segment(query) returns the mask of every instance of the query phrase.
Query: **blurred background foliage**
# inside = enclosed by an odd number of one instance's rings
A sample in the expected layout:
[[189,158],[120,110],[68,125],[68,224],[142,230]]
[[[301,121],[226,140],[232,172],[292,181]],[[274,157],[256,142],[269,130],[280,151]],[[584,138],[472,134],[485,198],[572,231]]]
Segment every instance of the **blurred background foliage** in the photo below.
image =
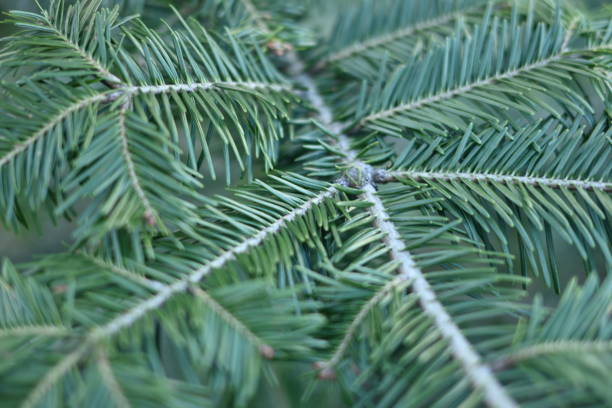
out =
[[[294,365],[277,364],[275,378],[268,378],[260,389],[259,394],[255,399],[257,407],[292,407],[301,406],[342,407],[341,397],[332,382],[319,382],[305,401],[303,391],[308,388],[308,384],[312,385],[312,369],[306,366],[296,370]],[[0,225],[0,258],[7,257],[16,263],[25,262],[42,255],[59,252],[70,244],[73,225],[70,220],[61,219],[55,220],[50,219],[35,230],[24,234],[16,235],[5,230]],[[559,255],[562,259],[560,274],[568,280],[575,275],[575,271],[581,269],[581,261],[574,251],[562,242],[558,240]],[[155,19],[159,11],[159,7],[164,7],[165,3],[180,6],[181,0],[130,0],[129,13],[139,13],[146,9],[148,19]],[[612,0],[567,0],[581,5],[586,12],[608,16],[612,15]],[[35,0],[0,0],[0,13],[14,9],[32,11],[38,8]],[[328,0],[312,2],[322,7],[314,14],[321,17],[314,18],[328,19],[333,17],[326,12],[326,7],[333,3],[343,2],[348,8],[359,0]],[[544,286],[533,285],[532,291],[546,293],[545,302],[552,305],[556,304],[558,297]],[[207,192],[214,193],[223,191],[225,183],[221,180],[207,186]],[[15,28],[3,22],[0,26],[0,39],[12,33]],[[110,4],[123,4],[127,0],[105,0]],[[45,0],[39,0],[43,5]],[[585,277],[579,276],[580,281]],[[220,167],[223,161],[219,161]]]

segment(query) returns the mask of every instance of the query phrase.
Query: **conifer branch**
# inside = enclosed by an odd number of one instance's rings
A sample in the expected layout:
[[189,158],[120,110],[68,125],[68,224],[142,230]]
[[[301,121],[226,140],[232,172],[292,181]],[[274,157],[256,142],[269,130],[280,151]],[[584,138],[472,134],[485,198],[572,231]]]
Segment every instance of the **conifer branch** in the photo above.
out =
[[359,311],[351,321],[341,341],[332,354],[331,358],[324,362],[320,365],[326,369],[330,369],[336,366],[341,361],[351,342],[357,334],[357,330],[366,318],[372,309],[376,307],[387,294],[406,280],[402,277],[391,280],[380,289],[361,307]]
[[121,107],[118,118],[118,126],[119,130],[118,134],[121,144],[121,152],[128,170],[128,174],[135,191],[145,210],[144,217],[150,225],[154,225],[157,217],[157,213],[151,204],[140,182],[139,176],[137,175],[133,159],[129,149],[129,143],[127,135],[126,118],[130,102],[130,98],[126,98]]
[[100,93],[92,96],[88,96],[81,99],[66,107],[51,118],[48,121],[44,126],[35,132],[29,137],[23,141],[16,144],[10,151],[0,158],[0,168],[12,160],[16,156],[38,141],[43,136],[55,126],[65,119],[71,114],[81,109],[89,106],[98,102],[103,102],[108,101],[111,94],[105,93]]
[[193,294],[223,320],[250,341],[262,354],[267,355],[270,359],[273,352],[272,348],[265,342],[255,334],[241,321],[206,292],[199,288],[194,286],[189,289]]
[[[390,220],[382,202],[377,196],[375,187],[367,178],[365,183],[361,188],[363,192],[363,199],[373,205],[369,210],[374,219],[375,226],[385,234],[383,241],[390,250],[392,259],[399,262],[400,278],[405,281],[409,281],[424,311],[434,322],[442,337],[448,341],[452,354],[461,365],[472,383],[476,388],[483,391],[485,400],[490,407],[501,408],[517,408],[518,404],[512,399],[494,375],[490,367],[486,365],[440,302],[430,285],[414,261],[411,254],[407,251],[398,231]],[[331,110],[324,102],[312,78],[304,72],[304,66],[294,53],[290,57],[290,69],[296,81],[302,84],[307,90],[307,96],[310,102],[317,111],[319,121],[331,131],[334,135],[343,125],[333,121],[333,115]],[[337,143],[339,148],[352,163],[362,166],[370,166],[356,159],[356,152],[350,149],[348,138],[340,132]],[[340,356],[343,351],[341,343]]]
[[457,96],[462,95],[479,88],[516,77],[524,73],[545,67],[550,64],[558,61],[563,58],[564,52],[560,52],[556,54],[537,62],[509,71],[492,76],[460,87],[419,99],[368,115],[361,119],[358,124],[357,128],[360,128],[371,122],[389,117],[401,112],[407,112],[427,105],[431,105]]
[[219,90],[229,88],[242,88],[250,90],[270,90],[276,92],[292,92],[291,86],[280,84],[273,84],[258,82],[251,82],[225,81],[223,82],[197,83],[187,84],[179,84],[136,86],[127,87],[121,90],[129,94],[158,94],[174,92],[192,92],[212,90]]
[[91,345],[89,341],[85,341],[76,349],[62,358],[47,374],[38,381],[36,385],[28,395],[21,406],[21,408],[35,408],[48,390],[54,386],[57,382],[81,360],[90,349]]
[[114,402],[118,408],[130,408],[131,406],[118,381],[114,374],[105,352],[100,348],[98,348],[97,355],[97,365],[100,375],[108,390]]
[[90,53],[74,42],[65,34],[61,31],[61,27],[59,27],[49,20],[45,11],[46,22],[49,26],[58,37],[68,45],[68,47],[75,51],[83,60],[98,72],[103,80],[109,83],[109,87],[114,87],[121,86],[123,82],[106,68]]
[[107,269],[117,274],[125,277],[150,289],[154,291],[159,291],[165,288],[167,286],[160,282],[148,279],[143,276],[121,267],[115,264],[111,263],[82,251],[77,254],[90,261],[94,264],[104,269]]
[[250,238],[243,241],[239,244],[203,265],[187,277],[172,284],[159,291],[156,295],[143,302],[128,312],[114,319],[106,325],[95,330],[91,338],[99,339],[112,336],[123,328],[130,326],[149,312],[158,308],[175,295],[187,291],[190,286],[199,282],[215,269],[219,269],[229,262],[235,259],[237,255],[241,254],[258,245],[269,236],[274,234],[296,218],[304,215],[312,208],[338,192],[335,187],[331,186],[280,218]]
[[58,337],[64,336],[70,333],[70,330],[68,328],[60,326],[44,325],[31,325],[29,326],[22,326],[4,329],[0,329],[0,338],[4,337],[21,336],[27,337],[28,336],[35,336]]
[[350,149],[350,142],[347,136],[340,132],[346,125],[334,121],[332,110],[323,99],[312,77],[306,73],[305,66],[295,52],[290,52],[286,58],[289,63],[289,71],[294,80],[306,89],[306,97],[317,113],[317,119],[319,123],[328,129],[330,134],[336,135],[338,139],[331,142],[337,143],[348,162],[354,162],[357,157],[357,153]]
[[[468,119],[479,116],[495,121],[494,117],[488,115],[479,108],[479,104],[505,109],[515,108],[528,113],[534,113],[528,107],[531,102],[558,115],[548,104],[539,102],[538,97],[529,99],[530,92],[537,90],[543,92],[546,86],[552,86],[560,93],[568,93],[572,76],[580,74],[580,70],[572,66],[577,57],[601,48],[601,44],[570,50],[569,44],[575,32],[576,21],[575,19],[561,37],[556,37],[556,44],[553,30],[561,30],[559,25],[554,26],[548,34],[541,34],[544,41],[549,41],[552,48],[548,55],[537,60],[529,59],[520,66],[514,67],[500,51],[495,54],[496,61],[484,73],[472,67],[465,72],[465,65],[461,69],[442,67],[443,80],[432,78],[438,82],[433,90],[412,92],[408,90],[391,95],[390,87],[401,87],[401,83],[423,78],[427,71],[426,64],[442,64],[445,54],[461,52],[472,53],[483,52],[475,48],[477,41],[473,38],[464,38],[458,37],[444,48],[432,53],[423,62],[408,64],[397,70],[380,92],[388,96],[366,113],[359,107],[355,121],[345,131],[355,131],[367,126],[372,126],[379,130],[387,125],[391,128],[402,128],[403,119],[408,118],[408,127],[414,128],[414,111],[427,108],[444,110],[449,116],[441,116],[440,121],[446,118],[446,124],[453,123],[452,116],[456,115]],[[484,27],[477,38],[482,41],[506,41],[499,29]],[[563,79],[547,79],[541,72],[546,69],[551,69],[559,63],[559,70],[567,72]],[[593,110],[586,102],[587,96],[579,95],[578,105],[568,98],[568,105],[581,111],[581,105],[588,110]],[[497,84],[508,84],[489,95],[482,92]],[[463,97],[468,99],[466,106],[454,104],[449,100]],[[509,54],[512,46],[509,42],[498,46],[504,47],[504,53]],[[514,103],[510,95],[523,100],[523,105]],[[519,81],[518,90],[510,90],[513,81]],[[603,81],[603,75],[590,75],[597,81]],[[520,79],[524,76],[528,77],[526,82],[521,84]],[[370,98],[379,98],[374,94],[370,94]],[[427,125],[422,125],[424,129],[428,129]],[[532,36],[537,33],[534,29]],[[382,120],[379,124],[373,123]]]
[[495,371],[500,371],[523,361],[539,357],[544,355],[555,354],[570,354],[608,352],[612,351],[612,341],[575,341],[570,340],[566,341],[554,341],[537,344],[525,347],[517,351],[494,362],[492,366]]
[[395,31],[378,36],[375,36],[364,41],[352,44],[342,49],[336,51],[317,64],[315,69],[319,70],[324,68],[326,65],[346,59],[354,55],[363,53],[370,49],[382,46],[392,42],[397,41],[410,36],[419,31],[423,31],[443,25],[460,18],[469,12],[465,10],[445,14],[401,28]]
[[404,178],[408,178],[417,181],[450,181],[457,180],[462,181],[492,183],[515,184],[521,184],[554,188],[580,189],[587,190],[600,190],[606,192],[612,191],[612,183],[600,181],[579,180],[541,177],[522,176],[495,174],[472,172],[443,172],[409,171],[378,171],[377,176],[377,182],[389,182]]
[[425,314],[431,318],[443,338],[447,340],[452,354],[462,366],[467,376],[476,388],[483,391],[485,400],[490,407],[518,407],[517,403],[512,399],[494,375],[490,367],[484,363],[479,355],[442,305],[423,273],[413,259],[411,254],[407,251],[398,231],[387,213],[381,200],[377,197],[375,187],[371,184],[366,184],[363,188],[365,199],[373,204],[369,211],[375,219],[374,224],[385,233],[384,242],[390,249],[392,258],[400,263],[399,270],[401,278],[411,282],[411,286],[420,303]]
[[[600,283],[595,272],[582,284],[571,283],[553,314],[537,297],[530,312],[520,300],[526,278],[512,273],[533,271],[558,292],[565,285],[557,270],[558,237],[573,245],[589,270],[612,262],[609,244],[611,127],[599,105],[609,97],[609,54],[612,23],[579,19],[555,9],[552,0],[497,18],[472,7],[481,0],[383,1],[397,13],[376,13],[380,0],[367,0],[338,24],[327,52],[307,65],[291,49],[309,43],[298,39],[310,23],[297,18],[302,1],[189,1],[206,20],[206,28],[175,13],[184,28],[155,31],[144,22],[102,7],[102,0],[51,1],[48,12],[10,12],[23,34],[11,37],[0,58],[3,72],[20,77],[2,84],[0,162],[0,221],[12,228],[32,228],[45,208],[60,216],[77,210],[76,251],[48,256],[23,273],[6,260],[0,271],[0,353],[17,357],[0,368],[7,405],[34,408],[52,402],[84,405],[95,400],[125,408],[142,404],[172,406],[215,404],[249,406],[261,380],[262,357],[309,361],[330,343],[325,360],[315,364],[320,379],[336,379],[345,392],[366,406],[484,405],[496,408],[555,404],[599,405],[612,399],[601,376],[612,353],[609,323],[611,280]],[[229,185],[234,163],[249,175],[249,182],[225,197],[202,194],[203,165],[215,175],[217,147],[221,147]],[[289,123],[314,125],[295,129],[306,153],[296,159],[313,178],[286,171],[252,182],[250,176],[261,158],[267,168],[292,162],[299,147],[284,148],[288,111],[302,116]],[[315,77],[316,70],[339,62],[340,75]],[[445,44],[416,59],[409,57],[444,38]],[[409,137],[402,152],[384,136]],[[269,60],[257,42],[264,40],[269,51],[285,58]],[[516,327],[506,321],[528,314],[531,320]],[[280,60],[292,78],[288,82],[274,64]],[[158,328],[164,332],[163,348],[154,342]],[[299,99],[307,103],[294,110],[288,105]],[[331,85],[325,100],[318,86]],[[224,34],[208,25],[226,25]],[[496,270],[507,261],[508,273]],[[353,141],[353,130],[365,135]]]
[[[83,341],[81,346],[61,359],[36,385],[26,399],[22,408],[34,408],[43,396],[65,373],[71,369],[84,357],[91,347],[115,335],[125,328],[130,327],[149,313],[159,308],[176,295],[187,291],[213,271],[224,266],[241,254],[259,245],[268,237],[275,234],[288,224],[297,218],[303,216],[314,207],[320,204],[337,193],[336,186],[330,186],[281,217],[251,237],[243,241],[204,264],[186,277],[166,286],[148,299],[140,303],[125,313],[119,315],[106,324],[92,330]],[[265,354],[265,350],[261,352]]]
[[[291,86],[280,84],[273,84],[245,81],[246,82],[228,81],[223,81],[219,82],[159,85],[135,86],[121,86],[112,92],[102,93],[86,97],[76,102],[60,111],[41,128],[25,140],[15,145],[13,149],[0,158],[0,167],[2,167],[16,156],[25,150],[55,126],[71,114],[81,109],[98,102],[109,103],[115,101],[124,96],[143,94],[158,94],[174,92],[192,92],[214,90],[218,90],[226,88],[257,90],[270,90],[275,92],[292,91]],[[125,134],[125,126],[121,124],[125,119],[124,117],[128,108],[128,104],[122,108],[120,115],[120,127]]]

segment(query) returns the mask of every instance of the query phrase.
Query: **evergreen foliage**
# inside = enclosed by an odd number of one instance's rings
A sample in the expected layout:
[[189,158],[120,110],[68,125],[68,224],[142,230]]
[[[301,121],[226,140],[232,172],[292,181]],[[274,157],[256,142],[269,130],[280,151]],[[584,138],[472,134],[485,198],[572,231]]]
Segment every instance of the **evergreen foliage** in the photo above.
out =
[[[252,406],[265,381],[275,383],[277,362],[309,367],[302,405],[314,404],[309,394],[330,382],[349,407],[543,407],[612,405],[608,374],[612,368],[612,143],[611,114],[612,22],[608,9],[593,16],[572,4],[552,1],[420,0],[297,1],[289,0],[48,0],[36,12],[10,11],[6,20],[18,30],[1,41],[0,58],[0,224],[16,233],[35,229],[48,218],[73,220],[73,242],[61,253],[44,256],[22,266],[3,259],[0,280],[0,406],[15,407],[165,407]],[[584,269],[562,273],[566,252],[581,258]]]

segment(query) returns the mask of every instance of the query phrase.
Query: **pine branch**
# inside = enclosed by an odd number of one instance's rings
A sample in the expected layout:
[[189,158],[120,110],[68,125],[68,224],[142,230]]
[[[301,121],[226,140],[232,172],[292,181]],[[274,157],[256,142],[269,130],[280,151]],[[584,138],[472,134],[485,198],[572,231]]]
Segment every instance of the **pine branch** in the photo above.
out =
[[265,358],[271,359],[274,355],[274,350],[248,328],[239,318],[235,316],[221,305],[212,297],[207,293],[199,288],[195,287],[190,289],[191,292],[216,314],[247,339],[254,345]]
[[352,342],[357,334],[357,331],[366,319],[368,314],[379,304],[382,299],[395,289],[402,286],[406,280],[403,275],[390,281],[380,289],[366,302],[362,306],[350,323],[341,341],[336,347],[328,360],[319,364],[323,369],[321,376],[324,377],[332,375],[327,370],[331,370],[341,362],[347,352],[351,342]]
[[12,146],[12,148],[4,153],[0,159],[0,168],[5,165],[34,144],[41,138],[70,115],[75,112],[100,102],[106,102],[109,98],[110,94],[106,93],[99,93],[101,94],[87,95],[71,104],[60,109],[54,116],[47,118],[45,124],[26,138]]
[[71,332],[68,328],[59,326],[39,325],[32,325],[28,326],[22,326],[0,329],[0,338],[5,337],[9,338],[12,337],[33,337],[37,336],[54,337],[62,337],[67,335]]
[[[385,234],[383,241],[390,250],[392,259],[400,264],[399,269],[400,279],[411,282],[411,286],[418,297],[425,313],[433,319],[440,333],[449,343],[452,353],[462,366],[475,387],[483,390],[485,399],[490,407],[518,407],[517,403],[513,400],[493,374],[491,369],[485,364],[450,316],[438,300],[431,287],[405,247],[396,228],[389,219],[382,202],[375,194],[375,188],[369,181],[362,186],[364,201],[371,204],[370,213],[373,217],[375,226]],[[334,135],[334,130],[343,128],[340,124],[333,122],[331,110],[323,101],[314,82],[307,74],[303,73],[303,66],[296,56],[291,56],[291,70],[296,80],[306,87],[309,100],[318,112],[319,120]],[[358,314],[354,322],[350,326],[345,337],[331,360],[332,367],[341,356],[351,338],[356,326],[370,307],[375,304],[368,302]],[[338,147],[351,162],[355,163],[357,154],[348,147],[348,138],[340,134],[338,138]],[[324,363],[324,368],[329,369],[329,363]],[[357,164],[365,165],[365,163],[357,162]],[[377,294],[372,300],[377,299]]]
[[131,155],[128,141],[126,123],[126,117],[130,102],[127,98],[122,104],[118,118],[118,124],[119,130],[118,135],[120,139],[122,156],[125,162],[132,185],[145,210],[144,217],[150,225],[155,225],[157,219],[159,219],[159,216],[151,204],[141,185],[138,175],[136,174],[134,162]]
[[606,182],[551,178],[545,177],[515,176],[491,173],[465,172],[438,172],[416,171],[396,171],[384,172],[384,171],[377,174],[377,181],[391,182],[406,178],[418,181],[454,181],[510,184],[521,184],[553,188],[561,188],[587,190],[600,190],[604,192],[612,192],[612,183]]
[[97,366],[103,381],[110,392],[115,404],[119,408],[130,408],[131,405],[122,390],[120,385],[115,376],[104,351],[98,348],[97,353]]
[[424,275],[413,259],[411,254],[406,250],[398,232],[387,213],[381,200],[377,197],[375,188],[370,183],[363,187],[365,199],[373,204],[370,211],[374,218],[375,225],[385,233],[384,241],[391,251],[391,257],[400,263],[399,272],[401,278],[411,282],[411,286],[418,298],[425,314],[432,318],[442,337],[448,341],[452,354],[462,366],[466,374],[475,387],[483,391],[485,400],[490,407],[515,407],[519,406],[508,394],[502,385],[494,375],[490,367],[483,362],[481,358],[440,302]]
[[118,334],[124,329],[129,327],[153,311],[157,310],[174,297],[189,290],[192,286],[200,282],[214,270],[221,268],[241,254],[246,252],[259,245],[266,239],[278,232],[289,223],[298,218],[303,216],[311,209],[337,193],[336,187],[330,186],[279,218],[256,234],[234,245],[202,265],[184,278],[180,279],[158,291],[152,296],[140,302],[126,312],[115,317],[107,323],[91,330],[82,342],[80,346],[60,360],[44,377],[40,379],[26,398],[23,407],[28,408],[34,407],[48,390],[63,376],[77,364],[89,352],[90,348]]
[[[588,92],[574,86],[579,77],[588,80],[596,89],[605,87],[606,79],[588,68],[590,55],[601,45],[593,44],[582,49],[570,49],[569,44],[575,33],[573,24],[565,32],[558,17],[552,27],[520,25],[515,13],[511,22],[498,23],[496,19],[477,28],[473,36],[464,39],[461,34],[448,39],[446,46],[429,54],[423,60],[400,67],[387,80],[381,79],[363,92],[355,106],[355,122],[347,127],[353,131],[364,128],[395,136],[402,136],[405,129],[444,135],[448,135],[448,129],[466,129],[468,120],[497,126],[500,114],[516,122],[516,114],[533,115],[537,109],[542,109],[557,117],[563,112],[553,107],[546,98],[551,98],[566,111],[580,114],[592,110],[588,102]],[[528,55],[513,44],[526,44],[535,42],[542,44],[539,50]],[[460,64],[447,64],[452,55],[462,59]],[[549,77],[545,72],[554,72]],[[474,64],[477,59],[482,64]],[[506,30],[513,34],[505,35]]]
[[499,359],[493,362],[492,366],[495,371],[505,370],[525,360],[533,359],[551,354],[581,354],[583,355],[595,353],[605,353],[612,352],[612,341],[554,341],[552,342],[547,342],[524,347],[516,351],[509,355]]
[[[359,6],[359,10],[348,16],[342,15],[340,20],[336,24],[339,32],[334,36],[341,37],[341,28],[367,27],[371,25],[378,28],[382,28],[386,31],[379,33],[375,32],[358,41],[342,45],[332,51],[315,66],[318,71],[330,64],[337,63],[379,47],[384,48],[397,41],[408,40],[417,33],[424,32],[434,29],[438,30],[442,27],[466,17],[471,13],[484,7],[482,3],[475,5],[460,5],[457,1],[452,7],[444,6],[442,2],[436,2],[427,5],[425,10],[412,11],[398,24],[398,14],[402,16],[403,8],[407,10],[410,8],[398,1],[394,1],[390,6],[372,5],[367,2]],[[382,18],[388,20],[388,24],[364,22],[365,16],[373,19],[380,18],[373,7],[379,7],[386,10]],[[343,42],[341,38],[331,38],[331,42]],[[421,13],[425,14],[419,19]],[[390,27],[392,31],[387,31]]]
[[[439,142],[419,147],[412,141],[393,166],[399,170],[379,171],[374,174],[378,182],[423,183],[447,199],[440,204],[452,214],[465,219],[467,228],[486,243],[490,232],[499,238],[503,252],[510,252],[507,236],[500,225],[515,229],[518,233],[521,259],[526,260],[533,271],[541,271],[547,283],[559,291],[560,285],[552,244],[547,237],[540,237],[542,232],[549,235],[551,228],[578,250],[590,271],[589,259],[596,248],[602,252],[606,263],[612,262],[608,246],[609,233],[605,221],[611,191],[609,162],[612,156],[609,140],[610,132],[605,121],[600,122],[587,134],[578,120],[566,128],[554,121],[546,121],[516,132],[508,128],[491,129],[475,135],[470,127],[461,138],[442,147]],[[480,226],[482,232],[476,233]]]

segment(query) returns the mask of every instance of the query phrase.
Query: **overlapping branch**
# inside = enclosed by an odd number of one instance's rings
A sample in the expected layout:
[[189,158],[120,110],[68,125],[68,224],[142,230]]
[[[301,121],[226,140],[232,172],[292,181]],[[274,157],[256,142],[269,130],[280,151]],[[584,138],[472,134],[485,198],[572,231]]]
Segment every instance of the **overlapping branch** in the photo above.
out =
[[[365,183],[360,187],[363,192],[362,199],[371,204],[370,213],[373,217],[375,226],[385,234],[383,240],[390,249],[392,259],[399,262],[399,278],[411,282],[411,287],[418,299],[424,312],[433,320],[438,331],[448,342],[453,355],[461,365],[475,388],[483,390],[484,398],[490,407],[511,408],[519,406],[509,395],[493,373],[490,367],[486,365],[440,302],[437,299],[436,295],[403,243],[398,232],[386,211],[382,202],[376,195],[376,189],[371,180],[366,179]],[[332,140],[343,153],[350,165],[366,168],[368,165],[357,159],[357,153],[351,150],[348,138],[342,134],[338,134],[338,129],[342,129],[342,125],[334,121],[332,112],[322,99],[314,81],[304,72],[304,68],[296,55],[290,55],[291,71],[296,81],[306,88],[309,101],[317,111],[319,122],[339,138]],[[350,335],[340,345],[331,361],[323,364],[322,369],[329,369],[341,355],[346,347],[345,342],[350,341]],[[354,324],[359,324],[371,303],[377,301],[376,295],[356,317]],[[352,324],[348,330],[354,329]]]

